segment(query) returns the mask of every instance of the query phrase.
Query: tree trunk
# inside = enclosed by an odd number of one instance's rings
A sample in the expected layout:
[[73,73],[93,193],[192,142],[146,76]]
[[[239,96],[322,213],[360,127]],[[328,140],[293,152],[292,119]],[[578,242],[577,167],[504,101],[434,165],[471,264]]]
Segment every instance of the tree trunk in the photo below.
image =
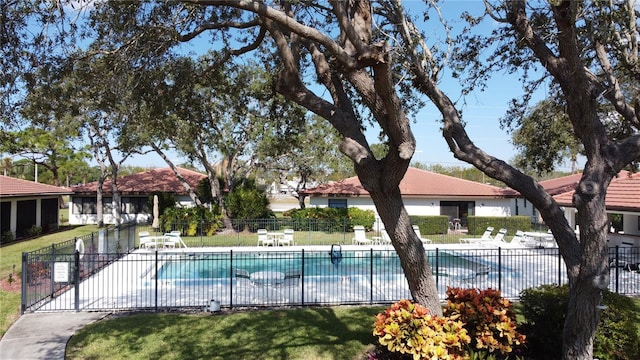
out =
[[563,353],[563,359],[593,359],[593,343],[597,329],[598,313],[602,292],[609,285],[609,275],[608,260],[606,244],[609,222],[605,206],[606,189],[611,179],[604,169],[604,162],[590,161],[576,190],[574,197],[574,203],[578,212],[576,221],[580,229],[580,254],[571,254],[580,257],[580,264],[573,266],[567,265],[569,280],[569,306],[564,328]]
[[103,187],[105,179],[104,175],[101,175],[99,178],[97,183],[96,202],[97,224],[98,228],[104,228],[104,223],[103,204],[102,206],[103,200]]
[[233,224],[230,217],[228,216],[222,195],[219,182],[214,168],[210,164],[206,158],[200,158],[202,164],[205,168],[207,172],[212,193],[220,208],[221,213],[223,217],[223,224],[226,230],[233,230]]
[[118,228],[122,222],[121,219],[121,197],[119,192],[117,183],[118,171],[118,166],[112,163],[111,167],[112,171],[111,170],[112,184],[112,208],[113,206],[112,212],[114,217],[115,225]]
[[305,202],[306,196],[298,194],[297,198],[300,210],[301,209],[305,209],[306,207]]
[[432,314],[442,315],[442,310],[435,281],[424,247],[413,230],[409,217],[404,206],[399,188],[396,188],[392,193],[371,193],[372,198],[381,219],[398,255],[414,301],[426,306]]

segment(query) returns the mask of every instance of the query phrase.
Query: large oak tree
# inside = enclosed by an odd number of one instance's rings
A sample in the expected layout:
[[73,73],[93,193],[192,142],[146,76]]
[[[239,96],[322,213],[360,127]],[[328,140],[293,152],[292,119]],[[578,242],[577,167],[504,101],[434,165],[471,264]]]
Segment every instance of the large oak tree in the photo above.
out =
[[[538,64],[557,84],[565,99],[567,115],[574,133],[582,144],[587,161],[574,200],[578,212],[579,238],[565,218],[562,210],[537,182],[514,167],[478,148],[468,136],[457,105],[438,86],[446,56],[435,41],[426,37],[405,10],[400,0],[380,1],[310,1],[186,0],[173,2],[97,2],[91,12],[95,48],[105,53],[116,53],[128,60],[126,64],[132,73],[169,55],[183,43],[206,40],[225,53],[229,60],[251,53],[277,71],[276,92],[328,121],[341,135],[340,151],[353,161],[355,172],[372,198],[398,253],[414,299],[439,313],[439,303],[434,281],[422,245],[412,231],[398,186],[416,149],[408,115],[416,104],[415,91],[424,94],[442,113],[443,135],[453,155],[517,190],[535,205],[557,240],[569,274],[570,296],[562,357],[569,359],[591,359],[598,305],[603,281],[608,273],[606,242],[608,223],[604,200],[609,182],[626,165],[637,159],[640,154],[638,101],[630,98],[618,78],[622,74],[637,83],[639,71],[636,11],[633,0],[619,3],[554,0],[535,8],[523,0],[497,1],[490,14],[500,23],[498,56],[477,62],[473,60],[487,41],[482,36],[462,38],[458,43],[474,51],[464,59],[481,70],[475,78],[482,80],[499,68],[499,61],[526,72],[533,63]],[[387,137],[388,152],[381,159],[374,156],[364,131],[371,121],[377,123]],[[628,131],[611,136],[598,109],[602,102],[609,102]],[[440,14],[430,1],[423,6],[434,19]]]

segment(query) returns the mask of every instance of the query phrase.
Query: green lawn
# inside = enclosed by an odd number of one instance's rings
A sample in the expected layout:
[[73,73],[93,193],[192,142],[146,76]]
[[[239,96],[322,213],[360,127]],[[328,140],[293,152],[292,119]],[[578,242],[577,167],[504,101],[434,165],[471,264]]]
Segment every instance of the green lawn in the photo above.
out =
[[381,307],[358,306],[354,307],[329,307],[250,311],[216,315],[154,314],[141,314],[100,321],[84,328],[72,337],[67,347],[67,359],[249,359],[365,359],[364,353],[373,347],[375,340],[372,334],[375,315],[385,308]]
[[[85,226],[75,227],[65,231],[44,235],[34,239],[23,241],[0,247],[0,280],[5,287],[9,284],[10,280],[19,280],[22,273],[22,253],[35,250],[68,240],[72,239],[77,236],[81,236],[92,233],[97,229],[95,225],[87,225]],[[12,282],[13,288],[9,290],[0,289],[0,336],[3,336],[9,327],[16,321],[19,316],[20,304],[21,297],[19,284],[16,282]]]

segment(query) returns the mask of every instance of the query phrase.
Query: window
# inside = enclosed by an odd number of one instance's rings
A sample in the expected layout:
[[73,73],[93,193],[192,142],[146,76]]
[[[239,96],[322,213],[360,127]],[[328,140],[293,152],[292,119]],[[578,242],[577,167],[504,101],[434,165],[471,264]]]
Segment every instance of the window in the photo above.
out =
[[347,208],[347,200],[345,199],[329,199],[328,202],[328,207],[331,208]]
[[95,197],[78,197],[73,199],[73,204],[72,213],[75,214],[83,215],[96,214],[97,212],[96,201]]
[[113,210],[113,206],[112,201],[113,201],[112,197],[103,197],[102,204],[103,202],[103,214],[111,214]]
[[123,213],[134,214],[149,213],[148,204],[149,199],[146,197],[126,197],[122,199],[122,203]]

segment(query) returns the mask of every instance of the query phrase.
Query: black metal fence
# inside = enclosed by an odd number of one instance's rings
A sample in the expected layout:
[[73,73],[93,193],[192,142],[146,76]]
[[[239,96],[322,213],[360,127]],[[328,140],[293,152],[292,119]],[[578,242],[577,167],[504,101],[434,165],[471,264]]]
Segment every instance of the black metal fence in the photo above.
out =
[[[72,310],[89,311],[194,309],[206,310],[218,308],[355,304],[386,304],[411,296],[396,253],[391,247],[377,246],[373,247],[341,246],[297,250],[281,248],[214,250],[189,248],[180,250],[100,252],[99,240],[92,238],[83,240],[91,244],[82,255],[70,243],[65,247],[71,251],[63,254],[60,247],[48,254],[35,252],[23,254],[23,312]],[[447,286],[500,289],[504,297],[515,299],[524,289],[545,284],[562,284],[567,282],[566,270],[558,249],[473,249],[456,247],[427,249],[439,293],[443,300]],[[611,248],[610,289],[621,294],[640,295],[640,273],[633,270],[636,263],[640,263],[640,248],[617,248]],[[130,244],[131,233],[119,241]]]
[[[272,218],[266,219],[232,220],[232,230],[223,230],[213,231],[216,227],[209,223],[203,221],[189,222],[173,222],[165,224],[160,224],[160,228],[154,228],[150,225],[138,224],[138,231],[144,231],[157,235],[171,231],[180,231],[183,240],[190,246],[247,246],[256,245],[257,229],[265,229],[269,231],[279,231],[292,228],[295,232],[295,244],[300,245],[330,245],[334,243],[345,244],[351,244],[353,236],[353,225],[350,219],[308,219]],[[420,235],[431,240],[435,244],[459,243],[459,239],[465,237],[477,237],[478,235],[468,234],[466,229],[452,229],[445,223],[442,228],[435,233],[430,233],[423,228]],[[498,219],[493,223],[494,231],[493,236],[501,228],[507,227],[507,234],[510,238],[519,230],[526,230],[546,232],[547,226],[532,223],[527,229],[508,228],[507,223],[508,218],[504,218],[502,224]],[[377,220],[368,231],[368,237],[381,237],[380,231],[385,228],[381,221]]]
[[21,312],[37,308],[71,289],[78,287],[80,283],[135,249],[136,245],[136,225],[126,225],[118,228],[106,228],[94,233],[79,237],[30,252],[22,254],[22,293]]

